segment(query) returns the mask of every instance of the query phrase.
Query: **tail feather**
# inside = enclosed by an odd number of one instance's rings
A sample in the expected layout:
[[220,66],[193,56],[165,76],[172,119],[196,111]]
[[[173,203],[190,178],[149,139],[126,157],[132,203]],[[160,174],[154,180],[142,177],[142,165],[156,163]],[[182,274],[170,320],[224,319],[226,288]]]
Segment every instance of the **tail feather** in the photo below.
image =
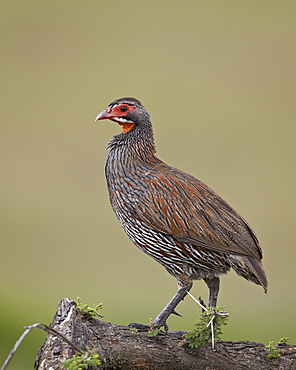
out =
[[266,274],[263,266],[261,262],[254,258],[245,256],[230,255],[229,260],[230,264],[237,274],[248,280],[253,282],[258,285],[261,285],[267,294],[268,283]]
[[245,257],[245,261],[247,265],[256,277],[266,293],[267,293],[268,285],[267,277],[263,266],[261,262],[251,257]]

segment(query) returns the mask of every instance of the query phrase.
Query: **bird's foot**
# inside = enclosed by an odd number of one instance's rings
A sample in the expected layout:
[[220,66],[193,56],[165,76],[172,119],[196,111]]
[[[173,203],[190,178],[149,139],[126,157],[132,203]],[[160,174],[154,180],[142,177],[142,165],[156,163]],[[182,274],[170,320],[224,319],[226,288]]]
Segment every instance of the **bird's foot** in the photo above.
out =
[[[131,323],[127,326],[133,329],[136,329],[140,331],[144,331],[156,329],[160,329],[163,327],[165,331],[168,331],[168,326],[166,322],[166,320],[159,319],[152,322],[152,318],[150,324],[150,325],[143,324],[139,323]],[[183,316],[174,310],[169,314],[174,314],[181,317]]]
[[175,309],[179,302],[184,299],[188,292],[191,288],[192,287],[192,283],[187,286],[179,289],[175,295],[167,305],[150,325],[150,326],[142,324],[134,323],[129,324],[128,326],[134,329],[136,329],[142,331],[165,328],[163,329],[167,332],[169,328],[166,322],[169,316],[172,314],[182,317]]
[[[170,312],[168,309],[165,313],[165,315],[158,315],[158,316],[152,323],[153,328],[161,329],[163,327],[166,332],[168,332],[169,328],[166,322],[167,318],[172,314],[174,314],[180,317],[182,317],[183,316],[174,310],[174,309]],[[163,314],[163,311],[162,312]]]
[[148,331],[150,328],[150,326],[145,324],[137,323],[131,323],[127,326],[130,327],[132,329],[137,329],[139,331]]
[[161,320],[157,320],[153,321],[151,327],[152,325],[152,329],[159,329],[163,328],[165,332],[168,332],[169,328],[167,324],[165,319]]
[[163,310],[152,323],[154,327],[161,328],[163,327],[166,332],[169,328],[166,322],[166,321],[171,314],[176,314],[174,315],[182,316],[176,312],[175,309],[179,302],[184,299],[188,292],[192,286],[192,284],[190,284],[186,287],[182,288],[179,289],[175,295]]

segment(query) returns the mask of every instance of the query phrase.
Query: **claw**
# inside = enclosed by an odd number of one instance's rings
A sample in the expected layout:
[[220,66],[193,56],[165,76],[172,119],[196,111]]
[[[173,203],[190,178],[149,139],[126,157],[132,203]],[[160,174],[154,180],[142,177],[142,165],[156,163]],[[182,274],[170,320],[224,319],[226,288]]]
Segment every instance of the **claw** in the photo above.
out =
[[163,328],[165,332],[168,332],[169,328],[166,322],[167,321],[162,321],[156,322],[156,320],[152,323],[153,325],[153,327],[155,327],[159,329]]
[[140,331],[144,331],[149,330],[149,326],[144,324],[138,323],[131,323],[127,326],[133,329],[136,329]]

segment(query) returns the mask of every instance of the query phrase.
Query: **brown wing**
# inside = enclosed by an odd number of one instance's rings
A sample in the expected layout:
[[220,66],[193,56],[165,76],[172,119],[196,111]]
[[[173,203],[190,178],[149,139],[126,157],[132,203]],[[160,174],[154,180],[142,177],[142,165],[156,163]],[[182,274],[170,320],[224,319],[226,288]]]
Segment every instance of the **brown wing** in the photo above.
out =
[[137,213],[140,219],[145,222],[151,227],[163,233],[171,235],[179,241],[190,243],[203,248],[236,254],[248,256],[260,261],[262,258],[262,252],[257,238],[251,228],[241,216],[220,197],[202,182],[187,174],[179,170],[166,166],[159,166],[152,176],[147,177],[147,190],[141,200],[137,208]]

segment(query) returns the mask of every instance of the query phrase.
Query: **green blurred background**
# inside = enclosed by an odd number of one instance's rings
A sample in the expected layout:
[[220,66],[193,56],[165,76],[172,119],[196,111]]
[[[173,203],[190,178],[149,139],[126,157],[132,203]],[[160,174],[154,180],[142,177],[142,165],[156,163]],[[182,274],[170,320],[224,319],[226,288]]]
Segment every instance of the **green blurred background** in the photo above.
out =
[[[295,298],[295,241],[296,237],[295,216],[295,167],[296,1],[174,1],[149,1],[51,0],[25,1],[5,0],[0,5],[1,31],[1,147],[1,246],[0,365],[22,331],[22,326],[37,322],[50,323],[61,298],[81,296],[84,303],[103,302],[104,319],[113,323],[148,322],[150,317],[155,317],[176,291],[176,282],[163,268],[132,245],[122,230],[109,205],[104,176],[105,148],[111,136],[120,132],[120,127],[109,121],[94,123],[94,117],[115,99],[124,96],[134,96],[141,100],[151,115],[159,157],[166,162],[194,175],[208,184],[244,216],[256,230],[264,251],[264,261],[270,285],[267,296],[261,288],[245,281],[233,272],[223,278],[219,302],[225,304],[231,316],[222,338],[229,340],[248,340],[266,343],[290,335],[292,344],[296,342]],[[31,369],[38,349],[45,337],[45,333],[36,331],[28,336],[10,365],[11,369]],[[189,330],[201,310],[189,297],[177,308],[184,318],[174,317],[169,319],[170,330]],[[207,290],[203,282],[196,282],[192,294],[207,299]]]

